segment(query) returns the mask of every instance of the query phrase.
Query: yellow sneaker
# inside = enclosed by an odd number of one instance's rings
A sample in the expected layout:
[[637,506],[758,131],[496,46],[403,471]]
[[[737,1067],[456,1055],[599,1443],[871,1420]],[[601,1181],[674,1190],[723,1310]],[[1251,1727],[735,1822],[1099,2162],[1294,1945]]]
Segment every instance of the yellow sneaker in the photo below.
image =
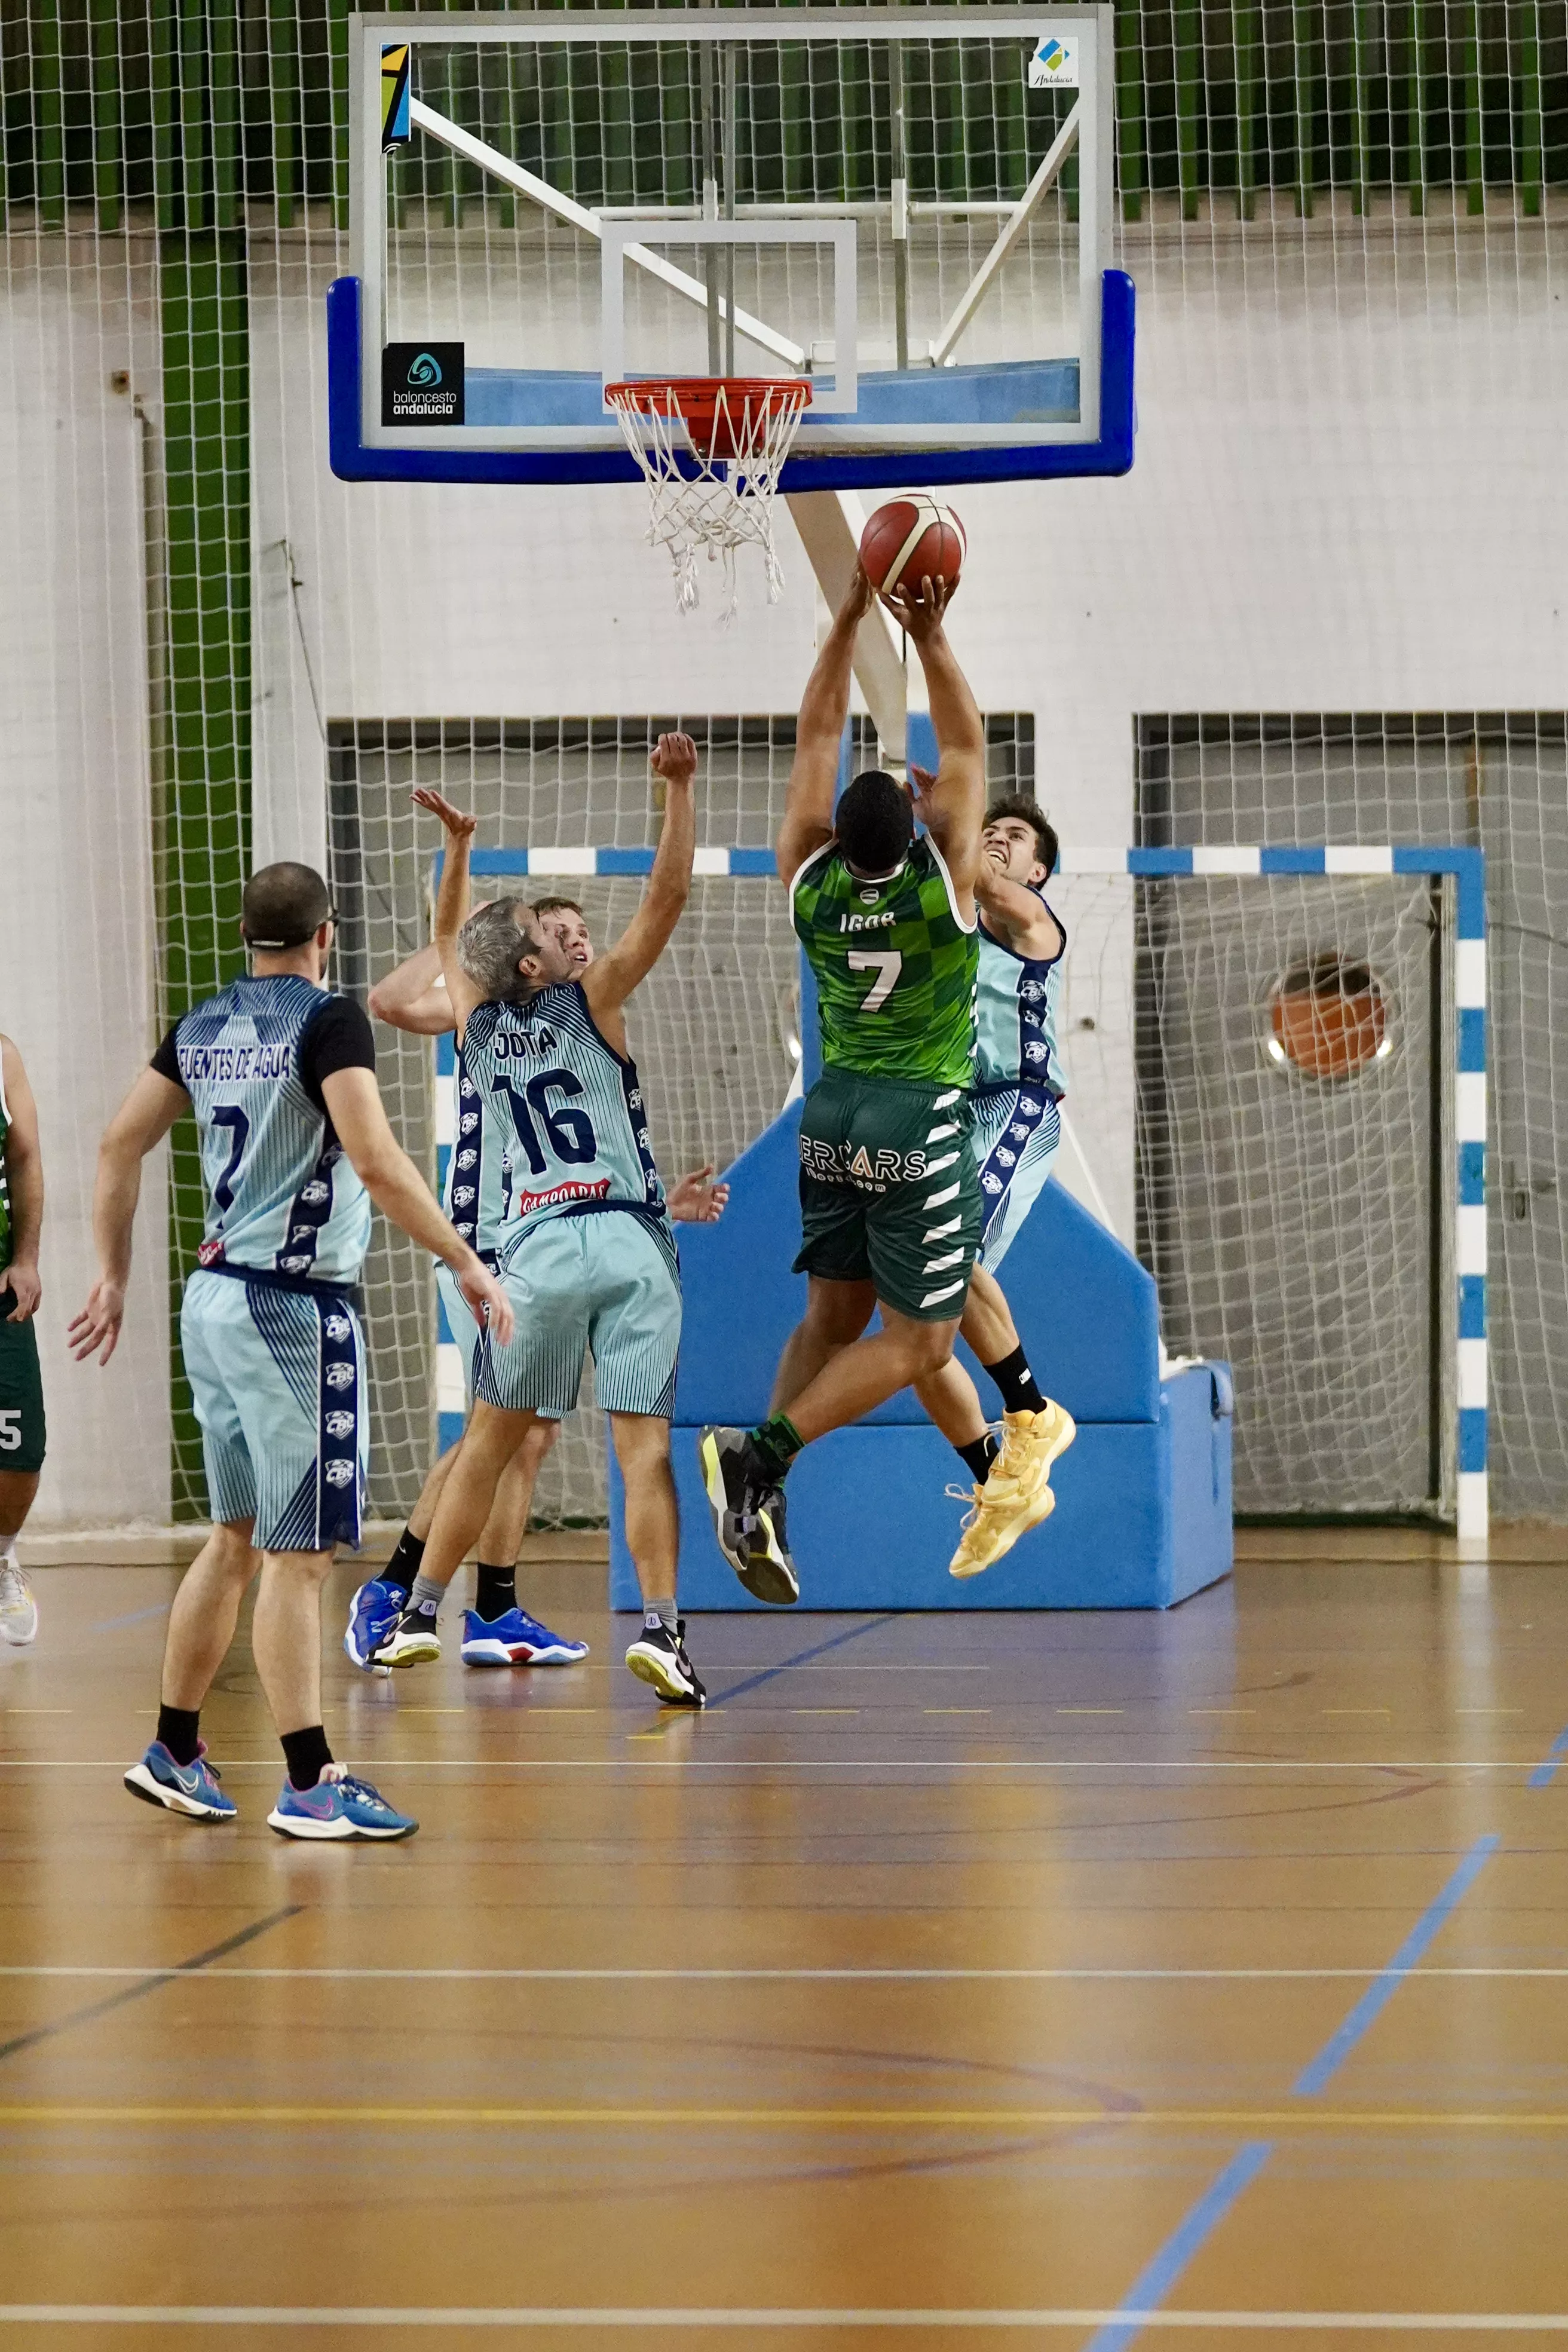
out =
[[1002,1448],[984,1486],[973,1489],[971,1510],[948,1572],[960,1580],[981,1573],[1009,1551],[1023,1534],[1043,1522],[1054,1510],[1056,1498],[1048,1482],[1051,1465],[1073,1443],[1077,1426],[1064,1409],[1048,1401],[1040,1413],[1023,1412],[1004,1415]]
[[1037,1485],[1047,1485],[1052,1464],[1075,1442],[1076,1423],[1063,1407],[1047,1399],[1040,1412],[1021,1412],[1004,1414],[1001,1454],[991,1474],[993,1479],[1000,1475],[1032,1490]]

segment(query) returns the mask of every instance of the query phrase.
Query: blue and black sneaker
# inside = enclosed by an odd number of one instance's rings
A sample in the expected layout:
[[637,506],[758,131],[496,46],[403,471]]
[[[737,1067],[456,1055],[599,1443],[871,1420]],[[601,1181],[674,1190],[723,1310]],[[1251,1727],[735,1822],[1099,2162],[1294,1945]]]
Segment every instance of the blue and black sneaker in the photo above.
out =
[[237,1818],[237,1808],[218,1785],[217,1772],[207,1764],[205,1742],[199,1742],[196,1758],[188,1765],[179,1765],[163,1744],[155,1740],[147,1749],[142,1760],[125,1772],[124,1784],[132,1796],[190,1818],[211,1821],[228,1821]]
[[343,1644],[346,1654],[358,1668],[368,1671],[373,1664],[373,1653],[407,1606],[409,1589],[401,1583],[377,1579],[363,1583],[353,1596]]
[[568,1665],[578,1663],[590,1654],[587,1643],[557,1635],[520,1608],[512,1608],[492,1622],[484,1620],[474,1611],[465,1612],[461,1656],[465,1664],[484,1667]]
[[395,1811],[371,1784],[331,1763],[315,1787],[301,1791],[286,1780],[268,1822],[277,1832],[299,1839],[323,1841],[389,1841],[405,1837],[418,1830],[418,1822]]

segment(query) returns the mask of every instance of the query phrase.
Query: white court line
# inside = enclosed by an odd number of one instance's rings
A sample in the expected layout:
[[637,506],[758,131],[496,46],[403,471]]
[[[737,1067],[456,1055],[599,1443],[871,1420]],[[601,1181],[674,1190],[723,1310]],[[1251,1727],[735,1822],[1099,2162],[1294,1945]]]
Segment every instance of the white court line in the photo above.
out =
[[1222,2330],[1559,2333],[1568,2330],[1568,2314],[1133,2310],[1126,2309],[906,2309],[483,2307],[422,2308],[319,2306],[176,2306],[0,2305],[0,2324],[472,2329],[495,2327],[721,2328],[1086,2329],[1110,2324],[1155,2328]]
[[[1169,1982],[1370,1979],[1384,1974],[1386,1962],[1363,1968],[1173,1968],[1166,1969],[1015,1968],[815,1969],[760,1968],[437,1968],[214,1966],[201,1971],[181,1971],[177,1964],[152,1963],[141,1966],[0,1964],[0,1978],[134,1980],[177,1976],[181,1987],[240,1979],[296,1981],[518,1982]],[[1568,1979],[1568,1967],[1436,1966],[1413,1968],[1401,1979]]]

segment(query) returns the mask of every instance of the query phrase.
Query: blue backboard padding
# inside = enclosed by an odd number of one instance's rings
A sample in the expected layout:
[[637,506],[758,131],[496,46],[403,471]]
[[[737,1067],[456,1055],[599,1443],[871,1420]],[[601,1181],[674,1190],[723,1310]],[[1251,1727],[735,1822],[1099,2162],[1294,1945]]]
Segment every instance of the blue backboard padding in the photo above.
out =
[[[685,1309],[675,1419],[685,1423],[751,1422],[765,1415],[779,1353],[805,1307],[806,1284],[789,1268],[799,1242],[798,1150],[799,1105],[778,1118],[729,1171],[731,1207],[717,1226],[679,1226]],[[1158,1412],[1157,1299],[1152,1277],[1059,1183],[1047,1184],[1005,1263],[1002,1278],[1028,1359],[1043,1388],[1081,1421],[1153,1422]],[[913,1392],[905,1391],[877,1410],[875,1422],[909,1425],[925,1422]],[[995,1409],[995,1392],[982,1381],[984,1409]]]
[[[984,1577],[959,1582],[947,1574],[963,1508],[943,1493],[955,1470],[952,1449],[930,1424],[833,1432],[799,1458],[788,1479],[790,1541],[802,1580],[800,1611],[1166,1608],[1228,1573],[1232,1563],[1228,1420],[1215,1422],[1208,1371],[1198,1370],[1168,1381],[1158,1422],[1080,1424],[1077,1442],[1053,1471],[1056,1511]],[[717,1549],[697,1462],[697,1432],[678,1425],[671,1437],[683,1531],[678,1591],[686,1612],[761,1609],[740,1586]],[[635,1570],[625,1543],[623,1490],[612,1465],[610,1605],[621,1609],[638,1606]]]
[[[1079,411],[1079,362],[1068,359],[861,373],[855,418],[868,425],[908,424],[1077,422]],[[600,375],[595,371],[467,369],[465,420],[469,426],[544,426],[602,429],[606,423]],[[809,423],[848,423],[847,413],[813,410]]]
[[[1133,280],[1122,270],[1102,274],[1099,439],[967,449],[794,456],[782,471],[783,492],[872,488],[924,487],[973,481],[1119,476],[1132,467],[1135,426],[1133,388],[1135,298]],[[362,363],[362,287],[358,278],[345,276],[328,287],[328,394],[330,457],[333,472],[342,479],[515,484],[629,483],[641,478],[636,462],[626,449],[551,452],[466,446],[367,447],[361,438]]]

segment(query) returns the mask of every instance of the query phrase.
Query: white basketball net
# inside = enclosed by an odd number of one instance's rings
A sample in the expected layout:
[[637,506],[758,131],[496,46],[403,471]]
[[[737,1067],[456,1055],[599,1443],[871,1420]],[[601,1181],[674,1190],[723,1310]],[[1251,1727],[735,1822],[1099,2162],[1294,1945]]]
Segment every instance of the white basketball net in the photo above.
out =
[[[666,380],[610,385],[605,396],[619,418],[626,445],[644,475],[650,495],[649,543],[668,548],[675,572],[678,606],[687,612],[700,602],[696,556],[700,549],[723,566],[727,619],[737,608],[735,551],[752,544],[763,551],[770,603],[777,601],[784,581],[773,534],[773,504],[778,483],[809,397],[806,384],[783,380],[704,382],[689,425],[681,406],[681,387]],[[682,471],[681,458],[695,462],[695,474]]]

